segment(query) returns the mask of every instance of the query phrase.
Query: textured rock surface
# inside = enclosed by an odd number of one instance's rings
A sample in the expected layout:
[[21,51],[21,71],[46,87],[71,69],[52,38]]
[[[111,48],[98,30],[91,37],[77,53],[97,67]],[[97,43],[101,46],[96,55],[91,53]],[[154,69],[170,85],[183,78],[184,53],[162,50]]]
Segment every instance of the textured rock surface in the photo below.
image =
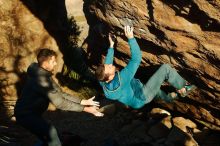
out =
[[[73,2],[69,0],[64,1],[56,0],[9,0],[11,1],[3,0],[0,3],[0,58],[2,62],[0,64],[0,114],[6,114],[4,118],[5,120],[8,115],[12,115],[15,102],[18,96],[23,83],[28,65],[32,62],[36,60],[35,56],[40,48],[48,47],[58,52],[58,63],[56,71],[64,74],[64,69],[67,75],[69,71],[73,70],[77,72],[77,78],[82,77],[89,79],[94,79],[91,73],[85,63],[82,49],[77,47],[82,44],[88,33],[88,26],[83,10],[83,1],[79,0]],[[65,69],[62,68],[65,62]],[[79,93],[73,92],[79,96]],[[56,74],[58,78],[60,74]],[[82,76],[79,76],[80,72]],[[68,90],[66,87],[64,90]]]
[[[122,33],[122,29],[125,24],[132,24],[135,28],[135,34],[141,47],[143,56],[142,63],[137,76],[145,80],[152,72],[150,65],[157,65],[163,63],[170,63],[189,81],[196,84],[200,89],[185,100],[176,101],[174,104],[160,103],[172,110],[177,110],[191,117],[213,129],[218,129],[220,125],[219,117],[219,112],[220,106],[219,102],[220,92],[220,72],[219,68],[220,60],[220,53],[219,49],[220,45],[220,5],[219,1],[210,1],[200,0],[186,1],[132,0],[125,0],[121,1],[113,0],[84,0],[84,4],[83,9],[90,27],[95,26],[94,29],[89,30],[89,36],[86,40],[83,46],[86,50],[92,67],[100,63],[100,59],[101,54],[105,54],[108,46],[105,35],[110,29],[118,35],[118,43],[115,61],[118,66],[124,66],[127,62],[129,58],[129,50],[126,41]],[[67,16],[65,1],[53,0],[9,0],[0,0],[0,57],[1,61],[0,66],[0,94],[1,104],[1,108],[5,106],[9,109],[13,109],[14,102],[17,98],[17,94],[22,76],[30,62],[35,61],[34,55],[40,47],[49,47],[59,52],[60,56],[58,70],[61,70],[63,62],[61,58],[61,54],[66,52],[61,48],[65,48],[67,43],[67,26],[66,22]],[[95,25],[100,22],[105,25]],[[73,57],[67,55],[66,58]],[[81,17],[76,18],[81,20]]]
[[78,42],[78,45],[81,46],[83,42],[86,38],[88,35],[89,25],[87,23],[87,19],[86,21],[85,15],[83,11],[83,1],[81,0],[65,0],[67,12],[68,17],[74,17],[74,20],[75,18],[77,24],[80,28],[80,34]]
[[[145,110],[150,111],[147,107],[141,111],[131,110],[133,109],[128,109],[121,105],[116,104],[115,107],[116,112],[110,116],[105,116],[101,118],[98,118],[86,113],[69,112],[57,111],[50,111],[46,112],[44,116],[47,120],[52,122],[60,133],[62,137],[67,136],[71,134],[76,134],[86,139],[86,143],[81,145],[92,146],[112,145],[129,146],[133,145],[140,146],[195,146],[199,145],[206,146],[218,146],[220,142],[219,133],[220,132],[201,127],[199,131],[190,120],[181,117],[177,117],[174,115],[164,117],[164,114],[160,112],[155,112],[159,109],[152,109],[151,113],[157,114],[156,118],[153,114],[152,116],[147,114]],[[12,123],[1,123],[0,128],[0,145],[12,145],[16,143],[17,145],[28,146],[36,144],[36,138],[27,131],[22,128],[16,124]],[[69,139],[69,145],[76,145],[76,141]]]
[[105,54],[107,49],[101,49],[109,46],[103,43],[107,42],[103,36],[108,32],[108,29],[115,32],[118,36],[118,42],[115,63],[123,67],[129,58],[129,49],[126,43],[126,39],[121,35],[123,26],[127,24],[133,25],[135,29],[134,32],[141,47],[143,57],[140,69],[139,77],[144,79],[145,73],[150,73],[146,70],[152,65],[156,65],[164,63],[169,63],[178,70],[185,79],[195,84],[199,87],[199,90],[189,97],[189,100],[185,101],[179,101],[172,104],[163,104],[170,109],[177,110],[194,118],[201,122],[205,121],[208,126],[217,129],[220,127],[219,115],[220,105],[220,70],[219,66],[220,62],[220,5],[219,1],[194,0],[190,1],[177,1],[144,0],[125,0],[121,1],[115,0],[95,0],[91,1],[85,0],[84,3],[86,10],[89,12],[88,19],[95,16],[103,25],[94,26],[94,33],[89,34],[95,38],[90,38],[87,45],[92,44],[93,48],[91,47],[87,50],[94,64],[100,63],[101,58],[97,58],[101,54]]
[[[19,92],[19,88],[22,84],[21,82],[22,78],[31,62],[36,61],[35,57],[37,52],[39,48],[47,47],[57,51],[58,55],[58,62],[57,71],[61,71],[63,63],[62,58],[62,54],[59,50],[59,46],[53,36],[48,31],[45,27],[44,21],[41,21],[37,15],[38,11],[32,8],[38,3],[31,2],[32,6],[28,7],[27,3],[25,1],[15,0],[1,0],[0,3],[0,61],[0,87],[1,113],[5,111],[6,113],[13,110],[13,106],[17,97],[17,93]],[[51,15],[48,9],[48,13],[44,12],[42,7],[41,12],[44,14],[40,14],[46,18],[43,19],[47,20],[47,17]],[[59,26],[58,32],[61,28]],[[31,12],[33,11],[35,10],[35,13]],[[55,23],[52,25],[56,26]],[[9,111],[5,109],[10,109]]]

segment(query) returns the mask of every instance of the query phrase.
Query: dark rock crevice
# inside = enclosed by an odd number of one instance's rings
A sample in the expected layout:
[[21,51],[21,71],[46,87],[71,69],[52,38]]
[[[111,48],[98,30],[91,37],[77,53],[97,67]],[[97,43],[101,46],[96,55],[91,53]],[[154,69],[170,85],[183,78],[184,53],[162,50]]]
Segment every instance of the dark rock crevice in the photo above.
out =
[[169,6],[175,11],[177,16],[180,16],[184,18],[192,23],[195,23],[199,25],[203,31],[208,31],[219,32],[220,30],[220,25],[218,21],[214,19],[209,17],[204,11],[200,10],[198,6],[195,2],[191,1],[179,1],[171,0],[173,1],[166,0],[162,1]]

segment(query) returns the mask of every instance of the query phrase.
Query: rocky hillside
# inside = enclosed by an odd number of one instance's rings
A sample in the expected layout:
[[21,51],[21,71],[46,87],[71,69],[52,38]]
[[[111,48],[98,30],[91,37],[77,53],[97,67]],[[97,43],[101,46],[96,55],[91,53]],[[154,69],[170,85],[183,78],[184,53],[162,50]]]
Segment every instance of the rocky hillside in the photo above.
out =
[[39,48],[50,48],[58,52],[58,62],[57,71],[61,71],[63,64],[62,51],[61,51],[67,39],[65,37],[65,28],[62,24],[62,19],[67,21],[67,16],[64,2],[60,2],[56,1],[53,5],[52,2],[35,1],[15,0],[0,0],[0,60],[0,97],[1,105],[0,109],[1,113],[6,113],[12,114],[11,112],[13,109],[16,100],[19,94],[20,88],[22,84],[22,79],[25,74],[26,70],[28,66],[31,62],[36,61],[36,54]]
[[[220,124],[220,118],[219,114],[220,104],[220,71],[219,67],[220,61],[220,53],[219,49],[220,45],[220,5],[219,1],[209,1],[201,0],[183,1],[135,0],[125,0],[121,1],[113,0],[84,0],[83,10],[88,23],[90,27],[89,34],[82,46],[87,53],[90,67],[95,67],[102,59],[106,52],[108,45],[106,36],[109,31],[117,35],[117,48],[115,62],[119,68],[125,65],[129,58],[129,49],[122,31],[123,26],[128,24],[134,26],[135,36],[140,44],[143,56],[141,66],[137,74],[144,82],[152,73],[155,66],[164,63],[168,63],[175,67],[185,79],[197,85],[199,89],[185,100],[180,100],[170,104],[160,102],[160,104],[172,110],[181,112],[213,129],[219,130]],[[70,64],[77,60],[69,49],[68,35],[75,32],[70,31],[73,25],[69,26],[66,8],[65,1],[55,0],[1,0],[0,3],[0,72],[0,94],[1,112],[6,113],[12,109],[17,98],[19,90],[22,84],[22,78],[26,71],[27,66],[33,61],[35,61],[35,55],[39,48],[46,47],[53,49],[58,52],[59,56],[58,71],[62,70],[63,62]]]
[[[125,0],[121,1],[117,0],[94,0],[92,1],[84,0],[85,12],[88,12],[87,17],[90,24],[94,26],[91,32],[87,42],[85,42],[85,47],[94,65],[102,61],[101,55],[105,55],[107,46],[106,36],[108,32],[114,33],[117,37],[118,42],[115,62],[119,67],[124,66],[127,62],[129,58],[129,49],[123,34],[123,25],[134,25],[134,33],[141,47],[142,53],[142,62],[137,77],[145,80],[152,72],[150,67],[165,63],[168,63],[175,67],[186,80],[197,85],[200,89],[183,101],[177,101],[172,104],[160,103],[170,109],[179,111],[195,119],[200,122],[205,123],[214,129],[219,129],[220,125],[219,117],[220,103],[220,48],[220,2],[215,0],[209,1],[204,0],[178,1],[173,0],[169,1],[153,0]],[[96,24],[90,18],[97,18]]]
[[[94,0],[74,1],[68,0],[64,1],[56,0],[0,0],[0,111],[0,145],[34,145],[36,138],[16,124],[12,121],[8,122],[3,121],[13,114],[13,108],[23,83],[23,79],[28,65],[35,60],[35,56],[39,48],[46,47],[53,49],[59,53],[57,72],[62,69],[64,63],[69,66],[74,62],[81,62],[84,66],[76,66],[82,68],[87,75],[86,66],[81,56],[82,50],[78,47],[76,52],[73,48],[83,43],[82,47],[85,51],[88,58],[88,63],[93,70],[104,59],[108,45],[107,37],[108,32],[114,33],[117,37],[117,42],[115,56],[115,63],[118,68],[125,66],[130,57],[129,49],[123,33],[123,25],[133,25],[135,29],[135,35],[141,47],[143,57],[141,65],[136,76],[145,82],[148,78],[158,67],[161,63],[168,63],[175,67],[182,76],[187,80],[197,85],[199,89],[185,99],[176,101],[170,104],[160,101],[150,104],[139,110],[134,110],[124,106],[116,102],[120,106],[112,106],[112,104],[105,106],[101,109],[106,115],[102,118],[97,118],[87,114],[70,112],[54,111],[48,111],[44,117],[55,125],[59,132],[70,132],[77,133],[88,141],[83,145],[118,145],[122,146],[135,145],[194,145],[215,146],[219,144],[220,115],[219,114],[220,83],[219,74],[220,54],[219,50],[220,44],[220,16],[219,10],[220,5],[219,1],[191,0],[193,1],[125,0],[121,1],[113,0]],[[72,9],[77,10],[72,12],[75,18],[70,22],[68,18],[69,15],[67,11]],[[80,35],[80,40],[77,40],[78,33],[78,24],[82,30]],[[165,85],[164,88],[168,91],[174,89],[167,89]],[[104,106],[105,101],[100,100]],[[158,106],[164,109],[154,108]],[[70,44],[69,38],[73,39]],[[73,23],[76,19],[77,24]],[[82,9],[79,14],[79,9]],[[164,110],[165,107],[168,111]]]

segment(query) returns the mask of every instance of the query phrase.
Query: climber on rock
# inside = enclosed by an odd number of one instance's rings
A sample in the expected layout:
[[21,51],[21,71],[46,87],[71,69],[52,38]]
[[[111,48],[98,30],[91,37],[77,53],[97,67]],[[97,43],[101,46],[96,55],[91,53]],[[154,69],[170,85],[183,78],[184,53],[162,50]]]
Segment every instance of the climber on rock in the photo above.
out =
[[[126,105],[136,109],[143,107],[146,104],[150,102],[155,98],[159,98],[169,102],[173,101],[173,99],[187,96],[190,92],[196,88],[196,86],[190,84],[181,77],[174,68],[167,64],[161,65],[159,69],[150,77],[146,84],[142,84],[139,79],[135,79],[134,76],[141,62],[142,57],[141,53],[140,48],[135,39],[133,33],[133,27],[125,26],[124,29],[125,36],[128,38],[128,43],[130,47],[131,54],[131,58],[126,67],[125,67],[120,71],[116,71],[114,64],[113,66],[114,50],[114,42],[109,34],[109,38],[110,45],[105,59],[105,63],[98,66],[95,73],[97,78],[98,79],[107,99],[117,100]],[[169,82],[172,86],[176,88],[176,92],[172,92],[167,94],[162,90],[160,88],[164,81]]]

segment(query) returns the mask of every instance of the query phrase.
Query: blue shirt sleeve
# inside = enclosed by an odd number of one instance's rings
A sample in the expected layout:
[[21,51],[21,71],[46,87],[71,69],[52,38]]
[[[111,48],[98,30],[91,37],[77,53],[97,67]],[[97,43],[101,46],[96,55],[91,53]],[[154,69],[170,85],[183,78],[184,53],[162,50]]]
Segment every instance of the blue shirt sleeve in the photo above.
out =
[[128,40],[128,43],[130,47],[131,54],[131,58],[129,62],[125,68],[120,71],[120,75],[122,80],[124,80],[124,82],[128,81],[132,81],[130,80],[133,79],[136,72],[141,62],[142,56],[140,48],[135,38],[133,38]]
[[114,49],[113,48],[109,48],[105,59],[105,64],[113,64],[114,54]]

